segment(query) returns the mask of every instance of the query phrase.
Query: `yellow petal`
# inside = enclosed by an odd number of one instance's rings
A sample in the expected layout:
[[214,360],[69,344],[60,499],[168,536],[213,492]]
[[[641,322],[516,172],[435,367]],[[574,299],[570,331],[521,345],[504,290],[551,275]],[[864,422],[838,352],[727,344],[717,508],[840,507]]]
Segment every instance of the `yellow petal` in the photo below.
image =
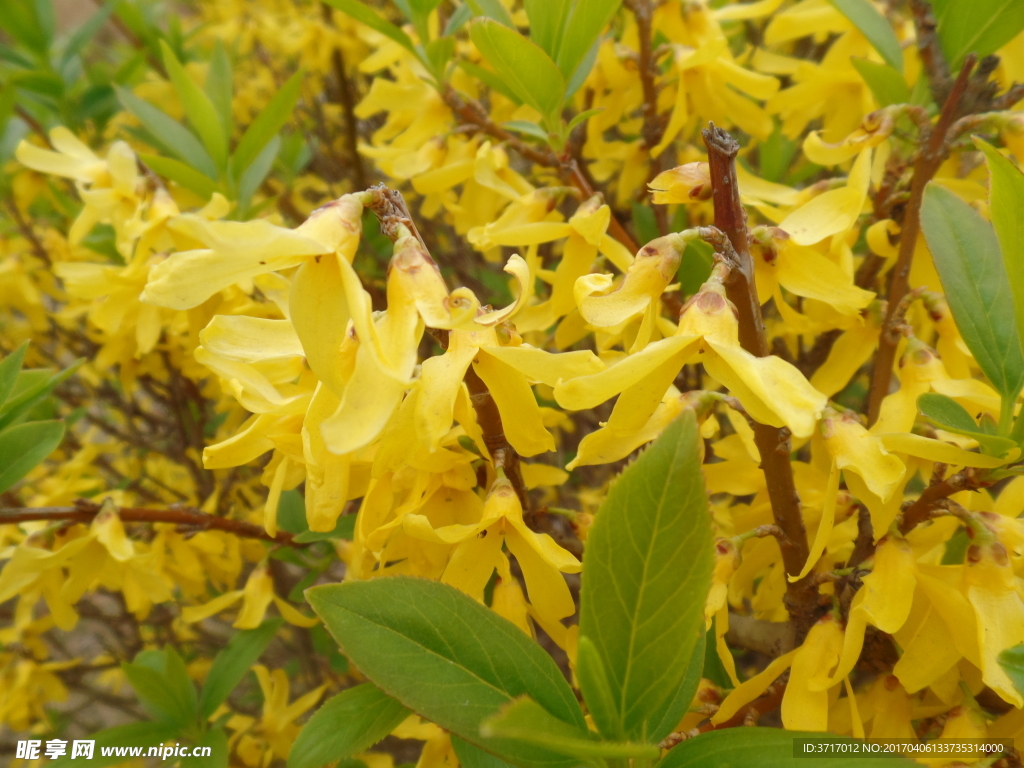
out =
[[854,417],[845,414],[841,416],[831,415],[822,420],[822,426],[828,451],[834,458],[839,469],[848,469],[860,475],[871,492],[880,497],[886,503],[892,496],[904,475],[905,467],[901,460],[887,451],[881,439],[867,431]]
[[483,602],[484,590],[499,560],[503,558],[501,553],[503,538],[495,525],[490,529],[483,529],[460,543],[456,546],[441,578],[442,582],[456,588],[472,597],[479,602]]
[[820,690],[820,680],[828,680],[830,671],[836,664],[843,641],[843,633],[831,615],[827,614],[811,628],[793,659],[789,682],[783,697],[781,712],[784,726],[789,730],[812,731],[826,731],[828,722],[828,690]]
[[291,321],[270,319],[240,315],[229,315],[217,314],[198,336],[203,347],[219,357],[248,363],[281,357],[298,357],[305,353]]
[[884,632],[892,634],[902,627],[910,613],[916,580],[916,560],[913,550],[905,539],[895,536],[888,536],[878,544],[874,557],[874,567],[871,573],[864,577],[862,589],[867,591],[861,608],[870,622]]
[[877,435],[887,450],[897,453],[901,453],[951,465],[966,467],[991,468],[1002,466],[1012,459],[993,457],[967,451],[954,445],[933,439],[908,433],[887,433]]
[[521,456],[531,456],[555,449],[554,439],[544,426],[541,411],[533,392],[525,377],[509,365],[489,355],[481,354],[474,364],[474,368],[486,385],[500,413],[506,438]]
[[774,659],[764,670],[745,681],[731,692],[723,701],[719,709],[711,719],[712,724],[718,725],[732,718],[744,707],[759,697],[784,671],[790,667],[799,649],[795,649]]
[[187,623],[194,623],[224,611],[242,598],[244,590],[235,590],[223,594],[200,606],[188,606],[182,608],[182,620]]
[[[1016,589],[1015,576],[1002,544],[991,546],[972,547],[965,564],[964,577],[967,597],[977,614],[977,634],[983,680],[1005,700],[1017,707],[1024,707],[1024,699],[999,662],[999,653],[1020,644],[1024,639],[1024,604]],[[978,549],[981,553],[975,558],[972,553]]]
[[474,345],[461,342],[462,333],[452,332],[449,347],[443,355],[431,357],[424,361],[421,367],[419,392],[416,411],[416,422],[417,434],[431,452],[438,450],[441,440],[452,427],[456,401],[464,377],[478,350]]
[[290,301],[290,318],[304,351],[308,364],[316,376],[338,396],[342,395],[346,381],[340,351],[347,329],[350,316],[337,257],[333,254],[325,254],[302,264],[293,279]]
[[839,487],[840,472],[834,460],[833,462],[826,488],[820,521],[806,563],[798,576],[788,576],[789,582],[795,582],[805,577],[817,563],[823,553],[831,535],[833,527]]
[[811,384],[815,389],[829,397],[842,390],[874,352],[880,330],[877,325],[867,323],[862,326],[855,327],[844,332],[833,346],[825,363],[812,375]]
[[826,192],[812,199],[791,213],[778,226],[789,234],[797,245],[812,245],[829,236],[849,230],[855,223],[863,208],[867,193],[871,156],[871,149],[861,152],[851,170],[846,187]]
[[481,354],[490,355],[524,374],[530,381],[555,386],[561,379],[568,380],[597,373],[605,369],[605,364],[589,350],[582,350],[556,354],[524,344],[519,346],[489,346],[481,349]]
[[854,285],[852,279],[832,261],[813,249],[794,244],[783,247],[777,261],[777,273],[779,282],[791,293],[825,302],[843,314],[854,315],[869,304],[875,295],[871,292],[864,290]]
[[506,320],[515,314],[527,304],[533,293],[532,289],[533,283],[527,263],[517,254],[513,254],[504,267],[504,271],[514,276],[518,284],[518,291],[515,301],[504,309],[488,312],[474,319],[476,324],[487,327],[492,327]]
[[272,577],[264,566],[259,566],[250,574],[243,591],[243,607],[233,626],[239,629],[252,629],[258,627],[262,621],[268,606],[274,597]]
[[[315,616],[310,617],[303,614],[289,603],[278,596],[274,595],[273,600],[283,618],[291,625],[307,628],[314,626],[320,622],[319,618]],[[305,707],[295,714],[301,714],[301,711],[305,711],[309,707]]]

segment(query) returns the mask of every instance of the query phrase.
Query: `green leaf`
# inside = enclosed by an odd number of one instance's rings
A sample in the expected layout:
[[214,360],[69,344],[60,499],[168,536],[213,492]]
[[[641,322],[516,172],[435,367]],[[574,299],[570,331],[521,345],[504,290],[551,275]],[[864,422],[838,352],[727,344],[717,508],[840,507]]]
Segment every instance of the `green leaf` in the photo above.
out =
[[469,74],[482,82],[490,89],[503,95],[518,106],[524,102],[493,72],[479,65],[469,61],[461,60],[456,63]]
[[191,756],[180,759],[179,768],[227,768],[229,759],[229,749],[227,736],[223,728],[214,728],[204,732],[199,739],[192,742],[192,747],[209,747],[211,751],[209,756]]
[[232,157],[232,167],[235,178],[240,179],[251,164],[289,119],[299,97],[304,72],[300,71],[294,74],[278,91],[264,109],[249,126],[240,140]]
[[124,108],[136,117],[155,137],[172,151],[180,160],[212,179],[217,179],[217,168],[209,154],[197,138],[189,131],[164,112],[151,104],[137,97],[125,88],[115,86],[118,98]]
[[900,44],[888,20],[867,0],[829,0],[830,4],[846,17],[867,39],[887,64],[901,73],[903,69],[903,60]]
[[524,747],[498,739],[484,740],[479,733],[480,723],[518,696],[529,695],[558,718],[585,729],[584,717],[564,677],[549,656],[515,625],[456,589],[440,583],[404,576],[313,587],[306,592],[307,599],[352,663],[378,687],[410,709],[435,722],[443,728],[500,756],[515,755],[510,761],[523,766],[571,766],[545,749]]
[[0,492],[5,491],[43,461],[59,444],[63,438],[65,427],[63,421],[38,421],[12,426],[0,433]]
[[975,143],[986,155],[990,177],[989,209],[993,226],[997,235],[1015,306],[1016,319],[1019,338],[1024,339],[1024,221],[1021,214],[1024,209],[1024,173],[988,143],[975,136]]
[[1024,384],[1024,356],[1016,327],[1013,298],[994,228],[969,205],[952,192],[932,182],[926,187],[921,212],[922,227],[957,327],[979,366],[1006,402],[1014,400]]
[[910,103],[911,93],[910,89],[901,73],[889,65],[855,57],[851,57],[850,62],[854,67],[868,86],[881,107],[897,104],[903,104]]
[[85,45],[89,43],[106,22],[114,8],[115,0],[108,0],[102,7],[80,26],[68,40],[64,48],[58,68],[59,70],[63,70],[71,60],[81,52]]
[[165,67],[181,102],[190,123],[199,135],[218,169],[225,171],[228,153],[228,138],[224,127],[210,98],[188,75],[166,42],[160,41]]
[[457,8],[448,19],[443,32],[443,36],[449,36],[454,34],[473,17],[473,12],[468,4],[462,3]]
[[274,135],[244,172],[238,182],[238,200],[247,207],[253,196],[268,175],[278,154],[281,144],[280,136]]
[[450,740],[459,762],[461,768],[509,768],[509,764],[497,757],[454,735],[450,735]]
[[162,156],[139,153],[139,159],[157,175],[174,182],[194,193],[204,200],[208,200],[215,192],[220,190],[221,186],[211,178],[180,161]]
[[490,19],[479,19],[470,24],[470,35],[474,44],[504,82],[523,102],[533,107],[546,118],[553,118],[561,110],[565,88],[565,80],[555,63],[541,48],[514,30]]
[[598,730],[605,738],[621,740],[625,738],[620,715],[611,691],[603,663],[592,641],[587,636],[580,636],[578,642],[576,672],[580,690],[589,712]]
[[596,735],[585,728],[568,724],[556,718],[531,698],[523,696],[502,708],[498,714],[484,721],[481,726],[481,734],[485,736],[510,739],[536,746],[571,757],[583,759],[594,758],[658,758],[661,749],[655,744],[638,744],[599,740]]
[[795,759],[798,747],[794,740],[803,738],[821,742],[852,743],[852,739],[832,736],[825,733],[804,733],[764,727],[745,727],[712,731],[684,741],[669,752],[656,768],[737,768],[749,766],[760,768],[791,768],[796,765],[802,768],[912,768],[920,764],[903,758],[871,756],[860,757],[849,754],[835,753],[830,757]]
[[614,482],[588,535],[586,564],[581,587],[580,635],[590,638],[601,657],[627,739],[647,738],[653,718],[662,716],[664,702],[678,691],[703,628],[703,604],[710,587],[713,556],[711,523],[700,468],[698,435],[693,411],[686,411]]
[[568,17],[573,4],[570,0],[524,0],[524,7],[529,20],[531,40],[545,50],[553,60],[557,60],[558,54]]
[[307,543],[324,540],[335,539],[343,539],[352,540],[354,536],[354,530],[357,514],[345,514],[339,516],[335,527],[332,531],[326,532],[315,532],[307,530],[295,536],[294,541],[297,543]]
[[565,28],[572,32],[563,38],[557,60],[558,67],[567,81],[572,81],[601,34],[617,11],[622,0],[587,0],[575,4]]
[[918,410],[935,425],[943,430],[975,439],[987,454],[1001,456],[1017,445],[1013,440],[988,433],[977,424],[966,409],[950,397],[936,393],[925,393],[918,397],[917,404]]
[[[178,735],[178,729],[170,724],[144,721],[112,727],[91,735],[87,738],[95,741],[93,758],[86,762],[90,768],[104,768],[123,764],[127,761],[126,756],[113,754],[104,756],[103,749],[107,747],[139,747],[146,748],[174,740]],[[66,755],[48,764],[48,768],[73,768],[83,764],[79,759],[71,760],[69,747]]]
[[410,714],[409,710],[371,684],[367,683],[346,690],[326,701],[314,714],[301,730],[288,755],[288,768],[316,768],[361,753],[383,739]]
[[586,120],[604,111],[604,106],[583,111],[572,118],[567,127],[567,132],[571,132],[575,128]]
[[233,73],[232,64],[222,41],[217,39],[204,86],[204,90],[215,107],[222,125],[225,129],[226,134],[230,137],[233,122],[232,113],[233,89]]
[[237,632],[227,644],[215,657],[208,673],[199,698],[198,706],[200,719],[205,722],[224,701],[243,679],[262,654],[283,623],[282,619],[265,620],[258,628]]
[[547,143],[548,139],[548,133],[540,126],[535,123],[524,120],[512,120],[503,124],[504,128],[523,134]]
[[398,27],[383,18],[373,10],[358,0],[323,0],[328,4],[395,41],[411,52],[415,52],[415,47],[412,41],[406,33]]
[[0,13],[0,28],[12,38],[38,54],[44,54],[48,51],[52,34],[52,27],[48,30],[45,20],[40,17],[40,11],[43,4],[34,0],[8,0],[4,4],[3,13]]
[[53,389],[73,374],[84,361],[80,358],[66,370],[54,374],[50,369],[24,370],[19,373],[7,401],[0,410],[0,432],[24,416],[42,400],[50,394]]
[[1016,0],[950,0],[940,6],[936,3],[937,32],[941,46],[953,72],[958,71],[966,54],[974,51],[980,59],[995,52],[1019,34],[1024,27],[1024,4]]
[[168,647],[163,651],[142,651],[132,663],[122,662],[122,669],[142,705],[153,718],[181,730],[193,725],[198,715],[198,700],[194,686],[188,677],[183,662],[173,648]]
[[656,743],[673,732],[688,709],[697,691],[704,672],[706,648],[706,634],[701,633],[689,661],[683,679],[674,695],[666,700],[660,711],[651,718],[648,733],[648,739]]
[[1003,670],[1010,678],[1014,686],[1019,692],[1024,693],[1024,643],[1003,650],[998,656],[998,661]]
[[14,387],[23,363],[24,356],[30,343],[26,340],[0,362],[0,409],[5,404]]
[[435,79],[439,84],[444,81],[448,63],[453,59],[455,48],[455,37],[443,37],[432,41],[424,47],[424,53]]
[[512,29],[515,29],[515,25],[509,12],[499,0],[467,0],[468,5],[476,16],[483,16],[494,20]]

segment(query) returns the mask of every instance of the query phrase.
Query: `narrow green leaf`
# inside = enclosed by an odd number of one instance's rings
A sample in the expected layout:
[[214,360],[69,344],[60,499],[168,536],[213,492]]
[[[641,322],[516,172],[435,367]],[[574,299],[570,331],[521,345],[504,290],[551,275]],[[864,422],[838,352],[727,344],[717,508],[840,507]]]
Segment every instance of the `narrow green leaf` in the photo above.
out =
[[566,30],[571,30],[571,34],[564,36],[557,59],[558,67],[567,81],[572,81],[581,65],[605,28],[618,10],[622,0],[588,0],[584,2],[576,2],[566,26]]
[[1005,268],[1013,296],[1019,338],[1024,339],[1024,218],[1021,214],[1024,209],[1024,173],[988,143],[975,136],[975,143],[986,155],[990,176],[989,208],[992,222],[998,238]]
[[139,153],[139,159],[157,175],[174,182],[194,193],[204,200],[208,200],[213,193],[220,190],[221,186],[211,178],[180,161],[162,156]]
[[451,15],[447,21],[443,32],[443,36],[449,36],[453,35],[473,17],[473,12],[468,4],[462,3]]
[[591,716],[600,733],[607,739],[624,740],[625,736],[617,706],[612,694],[602,660],[595,647],[588,637],[580,636],[578,642],[576,672],[579,688]]
[[80,359],[69,368],[54,374],[50,369],[36,370],[24,370],[18,373],[14,386],[8,396],[7,401],[0,410],[0,432],[15,423],[52,392],[54,388],[73,374],[84,361]]
[[300,71],[294,74],[278,91],[264,109],[249,126],[238,144],[232,157],[232,166],[235,178],[240,179],[250,165],[289,119],[298,100],[304,73]]
[[5,491],[22,478],[56,449],[62,439],[65,427],[63,421],[38,421],[13,426],[0,433],[0,492]]
[[599,740],[596,734],[578,726],[571,725],[556,718],[531,698],[523,696],[504,706],[498,714],[484,721],[481,726],[481,734],[488,737],[507,738],[543,748],[578,759],[599,758],[658,758],[661,749],[655,744],[638,744]]
[[1019,692],[1024,693],[1024,643],[1003,650],[998,657],[998,661],[1003,670],[1010,678],[1014,686]]
[[89,43],[106,22],[114,8],[115,0],[108,0],[104,5],[78,28],[65,44],[58,69],[63,70],[71,60],[81,52],[85,45]]
[[553,60],[557,60],[559,50],[571,8],[574,4],[569,0],[524,0],[524,7],[529,20],[531,40],[541,47]]
[[579,125],[588,119],[604,111],[604,107],[599,107],[583,111],[572,118],[568,124],[567,131],[570,132]]
[[344,514],[339,516],[335,527],[332,531],[326,532],[321,532],[305,531],[295,536],[294,541],[297,543],[307,543],[324,540],[333,539],[343,539],[352,540],[354,536],[354,530],[357,514]]
[[469,74],[482,82],[491,90],[500,93],[514,103],[518,105],[523,103],[521,99],[493,72],[479,65],[469,61],[463,60],[458,60],[458,65]]
[[512,29],[490,19],[479,19],[470,24],[470,36],[476,47],[510,89],[525,103],[530,105],[547,118],[557,115],[561,109],[565,85],[565,80],[555,63],[540,47]]
[[197,690],[195,685],[189,676],[184,661],[173,646],[167,646],[165,653],[165,661],[164,676],[175,701],[179,703],[182,713],[186,718],[186,722],[195,722],[199,712],[199,700]]
[[900,44],[888,20],[867,0],[829,0],[830,4],[846,17],[868,40],[886,63],[901,73],[903,69],[903,60]]
[[428,43],[423,49],[425,57],[429,63],[436,81],[440,84],[444,81],[448,65],[453,57],[455,49],[455,37],[442,37]]
[[178,95],[189,121],[202,140],[206,148],[218,169],[223,172],[226,167],[228,148],[228,137],[225,129],[210,98],[188,75],[166,42],[160,41],[165,67]]
[[600,42],[600,39],[596,39],[571,77],[568,82],[565,95],[565,100],[568,101],[582,86],[593,67],[596,60]]
[[328,4],[395,41],[411,52],[415,52],[415,47],[410,37],[401,29],[383,18],[373,10],[358,0],[323,0]]
[[210,668],[201,692],[198,705],[200,719],[205,722],[239,684],[262,654],[282,624],[282,619],[265,620],[258,628],[237,632],[223,649],[219,651]]
[[125,88],[115,86],[118,98],[124,108],[132,114],[160,141],[166,146],[182,161],[212,179],[217,179],[217,168],[213,160],[201,143],[192,133],[161,110],[146,101],[137,97]]
[[460,768],[510,768],[509,764],[497,757],[454,735],[450,736],[452,746],[459,761]]
[[512,120],[503,124],[504,128],[526,135],[546,143],[548,139],[548,133],[540,126],[535,123],[524,120]]
[[[178,730],[173,724],[145,721],[117,726],[103,730],[87,737],[95,742],[92,760],[86,761],[90,768],[105,768],[126,763],[125,755],[103,755],[103,748],[108,747],[141,747],[146,748],[174,740],[178,735]],[[48,768],[74,768],[82,764],[81,758],[72,761],[69,748],[66,755],[48,764]]]
[[253,196],[268,175],[280,150],[281,142],[280,136],[274,135],[244,172],[238,182],[238,198],[245,206],[249,205]]
[[910,103],[911,97],[910,89],[901,73],[889,65],[854,57],[851,57],[850,62],[858,72],[869,88],[881,107],[897,104],[903,104]]
[[226,133],[230,139],[233,121],[232,114],[233,88],[233,71],[231,62],[226,49],[222,41],[217,39],[204,86],[205,91],[215,108]]
[[410,714],[409,710],[371,684],[367,683],[346,690],[326,701],[314,714],[301,730],[288,755],[288,768],[317,768],[352,756],[368,749],[385,737]]
[[957,327],[979,366],[1005,400],[1014,400],[1024,384],[1024,356],[1017,330],[1012,294],[994,228],[969,205],[952,192],[932,182],[926,189],[921,211],[922,229],[932,255]]
[[0,362],[0,409],[5,404],[14,387],[23,363],[24,356],[30,343],[26,340]]
[[950,0],[940,5],[936,4],[937,31],[942,48],[953,72],[959,70],[965,56],[974,51],[980,59],[997,51],[1019,34],[1024,27],[1024,4],[1017,0]]
[[529,695],[558,718],[585,729],[584,717],[564,677],[549,656],[516,626],[452,587],[439,583],[400,575],[392,578],[313,587],[306,592],[307,599],[352,663],[378,687],[410,709],[435,722],[443,728],[499,756],[515,756],[510,761],[522,766],[570,767],[569,763],[548,751],[499,739],[482,739],[479,730],[481,722],[520,695]]
[[476,16],[483,16],[494,20],[512,29],[515,29],[515,25],[509,12],[499,0],[467,0],[467,4]]
[[701,475],[697,429],[693,411],[685,411],[613,484],[588,536],[586,565],[581,588],[580,635],[590,638],[601,657],[627,738],[645,738],[653,718],[662,716],[664,702],[678,692],[703,627],[703,603],[710,586],[713,557],[711,522]]
[[917,404],[918,410],[938,428],[975,439],[987,454],[1001,456],[1017,445],[1013,440],[993,434],[975,422],[968,411],[950,397],[936,393],[927,393],[918,397]]
[[706,634],[701,632],[686,669],[685,675],[674,695],[667,699],[659,712],[652,716],[648,733],[648,740],[657,743],[673,732],[688,709],[697,691],[704,672],[706,648]]
[[229,760],[229,749],[227,736],[223,728],[214,728],[207,731],[197,740],[192,743],[192,747],[209,747],[211,751],[209,756],[192,756],[181,758],[179,764],[179,768],[227,768]]
[[4,5],[3,13],[0,13],[0,28],[12,38],[38,54],[45,54],[49,47],[50,39],[47,33],[46,26],[38,16],[37,3],[32,0],[8,0]]
[[793,760],[797,757],[795,739],[809,738],[819,742],[852,743],[852,739],[833,736],[826,733],[804,733],[764,727],[747,727],[712,731],[684,741],[673,749],[657,764],[657,768],[726,768],[755,765],[759,768],[791,768],[795,766],[810,768],[912,768],[920,764],[910,760],[896,757],[872,756],[856,756],[849,753],[833,753],[827,757]]

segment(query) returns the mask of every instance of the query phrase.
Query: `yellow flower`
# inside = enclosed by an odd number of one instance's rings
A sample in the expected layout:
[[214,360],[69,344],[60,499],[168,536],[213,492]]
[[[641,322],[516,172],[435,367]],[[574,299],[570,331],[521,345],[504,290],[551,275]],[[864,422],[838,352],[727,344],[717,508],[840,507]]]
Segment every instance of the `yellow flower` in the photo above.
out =
[[273,580],[264,564],[254,569],[247,579],[244,589],[229,591],[200,606],[189,606],[182,609],[182,618],[187,623],[195,623],[222,612],[242,600],[242,608],[233,626],[240,629],[252,629],[260,625],[271,602],[275,604],[284,619],[295,626],[310,627],[319,622],[318,618],[305,616],[286,601],[275,594]]
[[838,660],[843,641],[843,633],[832,614],[826,614],[810,630],[804,642],[793,657],[789,681],[783,698],[781,713],[784,726],[790,730],[813,731],[826,731],[828,722],[828,689],[822,687],[824,681],[829,681],[829,674]]

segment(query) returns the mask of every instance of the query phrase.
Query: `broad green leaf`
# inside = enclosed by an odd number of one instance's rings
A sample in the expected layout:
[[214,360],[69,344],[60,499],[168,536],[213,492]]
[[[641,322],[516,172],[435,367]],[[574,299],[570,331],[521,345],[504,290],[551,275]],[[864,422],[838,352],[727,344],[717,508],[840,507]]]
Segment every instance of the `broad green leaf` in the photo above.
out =
[[4,4],[3,13],[0,13],[0,28],[12,38],[38,54],[45,54],[49,47],[52,34],[52,26],[48,31],[46,21],[40,17],[41,3],[31,0],[8,0]]
[[1010,678],[1014,686],[1019,692],[1024,693],[1024,643],[1003,650],[998,657],[998,661],[1003,670]]
[[217,111],[209,97],[192,79],[186,72],[166,42],[161,41],[164,65],[173,84],[189,121],[202,140],[206,148],[218,169],[222,171],[226,168],[228,149],[228,137]]
[[830,4],[846,17],[868,40],[885,61],[898,72],[903,71],[903,60],[900,44],[888,20],[867,0],[829,0]]
[[30,342],[25,341],[0,362],[0,407],[2,407],[13,390],[23,363],[24,356]]
[[63,421],[38,421],[12,426],[0,433],[0,492],[5,491],[34,468],[56,449],[64,435],[65,427]]
[[701,475],[697,429],[693,411],[685,411],[612,485],[588,536],[586,561],[581,590],[580,635],[591,639],[601,657],[625,732],[628,739],[646,739],[654,717],[661,717],[664,702],[678,692],[703,626],[703,605],[710,586],[713,559],[711,521]]
[[855,57],[851,57],[850,62],[858,72],[869,88],[881,107],[897,104],[910,103],[911,97],[910,89],[901,73],[889,65]]
[[514,30],[490,19],[479,19],[470,24],[470,36],[476,47],[510,89],[525,103],[530,105],[547,118],[556,117],[561,108],[565,86],[565,80],[555,63],[540,47]]
[[1024,358],[1017,330],[1012,295],[995,231],[977,212],[954,193],[932,182],[926,189],[921,211],[922,229],[932,255],[957,327],[979,366],[1006,401],[1012,401],[1024,384]]
[[540,747],[571,757],[583,759],[594,758],[658,758],[661,749],[655,744],[639,744],[600,740],[598,736],[584,727],[571,725],[556,718],[529,697],[523,696],[502,708],[498,714],[484,721],[481,726],[481,734],[485,736],[510,739]]
[[992,222],[998,238],[1005,268],[1014,300],[1019,338],[1024,339],[1024,215],[1024,173],[988,143],[976,137],[974,142],[986,155],[990,176],[989,210]]
[[118,755],[114,754],[103,756],[104,747],[121,747],[125,748],[138,747],[146,748],[159,745],[168,741],[175,740],[178,735],[178,730],[173,724],[144,721],[114,727],[92,734],[88,738],[95,741],[93,759],[83,762],[80,757],[74,760],[70,758],[71,749],[69,748],[66,755],[48,764],[48,768],[75,768],[85,763],[91,768],[104,768],[123,764],[127,761],[124,754]]
[[553,60],[557,60],[558,54],[568,17],[573,4],[570,0],[524,0],[524,6],[529,20],[531,40],[544,49]]
[[265,620],[258,628],[238,631],[227,644],[215,657],[207,675],[199,699],[199,718],[205,722],[238,685],[257,661],[283,623],[282,619]]
[[688,709],[697,691],[704,672],[706,648],[706,634],[701,633],[692,654],[682,681],[673,696],[666,700],[660,711],[651,718],[648,733],[648,739],[656,743],[673,732]]
[[1024,27],[1024,4],[1017,0],[949,0],[943,4],[936,3],[937,31],[942,48],[953,72],[958,71],[966,55],[974,51],[980,59],[997,51],[1019,34]]
[[981,445],[985,453],[999,457],[1015,447],[1016,443],[1010,439],[987,433],[982,427],[977,424],[966,409],[950,397],[936,393],[927,393],[918,397],[917,405],[920,412],[940,429],[973,438]]
[[476,16],[483,16],[494,20],[512,29],[516,28],[511,16],[500,0],[467,0],[467,4]]
[[521,766],[570,766],[567,762],[549,751],[496,739],[482,739],[479,730],[481,722],[520,695],[529,695],[556,717],[584,729],[586,723],[570,688],[552,659],[515,625],[456,589],[440,583],[409,577],[397,577],[314,587],[306,591],[307,599],[352,663],[374,684],[409,708],[459,736]]
[[361,753],[383,739],[410,714],[409,710],[371,684],[367,683],[345,690],[325,702],[302,728],[288,755],[288,768],[317,768]]
[[911,760],[896,757],[860,756],[838,753],[827,757],[794,759],[796,750],[795,739],[808,738],[820,742],[851,743],[852,739],[833,736],[826,733],[804,733],[764,727],[745,727],[711,731],[683,742],[674,748],[658,763],[656,768],[745,768],[750,765],[759,768],[791,768],[796,765],[802,768],[913,768],[919,764]]
[[214,51],[204,85],[204,90],[213,104],[229,138],[233,122],[232,113],[233,89],[233,71],[231,62],[226,49],[222,41],[218,39],[215,44]]
[[621,720],[616,703],[612,695],[604,665],[594,645],[587,636],[581,636],[578,641],[576,672],[580,690],[592,719],[600,732],[605,738],[621,740],[625,738]]
[[509,764],[497,757],[454,735],[450,735],[450,740],[459,762],[461,768],[509,768]]
[[183,162],[171,158],[155,155],[140,153],[138,158],[157,175],[174,182],[197,195],[204,200],[208,200],[215,192],[221,189],[220,185],[208,176],[196,170]]
[[236,178],[240,179],[245,172],[272,139],[289,119],[298,100],[304,73],[300,71],[294,74],[278,91],[264,109],[248,127],[238,144],[232,157],[232,168]]
[[415,47],[412,41],[406,33],[398,27],[384,19],[372,9],[368,7],[358,0],[323,0],[328,4],[395,41],[411,52],[415,52]]
[[207,731],[198,739],[192,742],[192,747],[209,747],[211,751],[209,756],[191,756],[180,759],[179,768],[227,768],[229,760],[229,748],[227,735],[222,728],[214,728]]
[[493,72],[479,65],[469,61],[463,60],[459,60],[458,65],[469,74],[482,82],[490,89],[503,95],[514,103],[518,105],[522,104],[522,100]]
[[572,81],[581,65],[605,28],[617,11],[622,0],[588,0],[584,2],[576,2],[565,28],[570,31],[562,40],[557,60],[558,67],[567,81]]
[[247,206],[255,193],[268,175],[279,152],[281,144],[280,136],[274,135],[244,172],[238,182],[238,199]]
[[197,138],[187,129],[161,110],[146,101],[137,97],[127,89],[115,86],[118,98],[124,108],[136,117],[148,131],[166,146],[182,161],[212,179],[217,179],[217,168],[212,158]]
[[148,713],[156,720],[183,729],[195,724],[198,713],[198,701],[194,687],[184,670],[184,664],[173,648],[169,647],[162,651],[142,651],[132,663],[122,662],[122,669],[140,702]]

